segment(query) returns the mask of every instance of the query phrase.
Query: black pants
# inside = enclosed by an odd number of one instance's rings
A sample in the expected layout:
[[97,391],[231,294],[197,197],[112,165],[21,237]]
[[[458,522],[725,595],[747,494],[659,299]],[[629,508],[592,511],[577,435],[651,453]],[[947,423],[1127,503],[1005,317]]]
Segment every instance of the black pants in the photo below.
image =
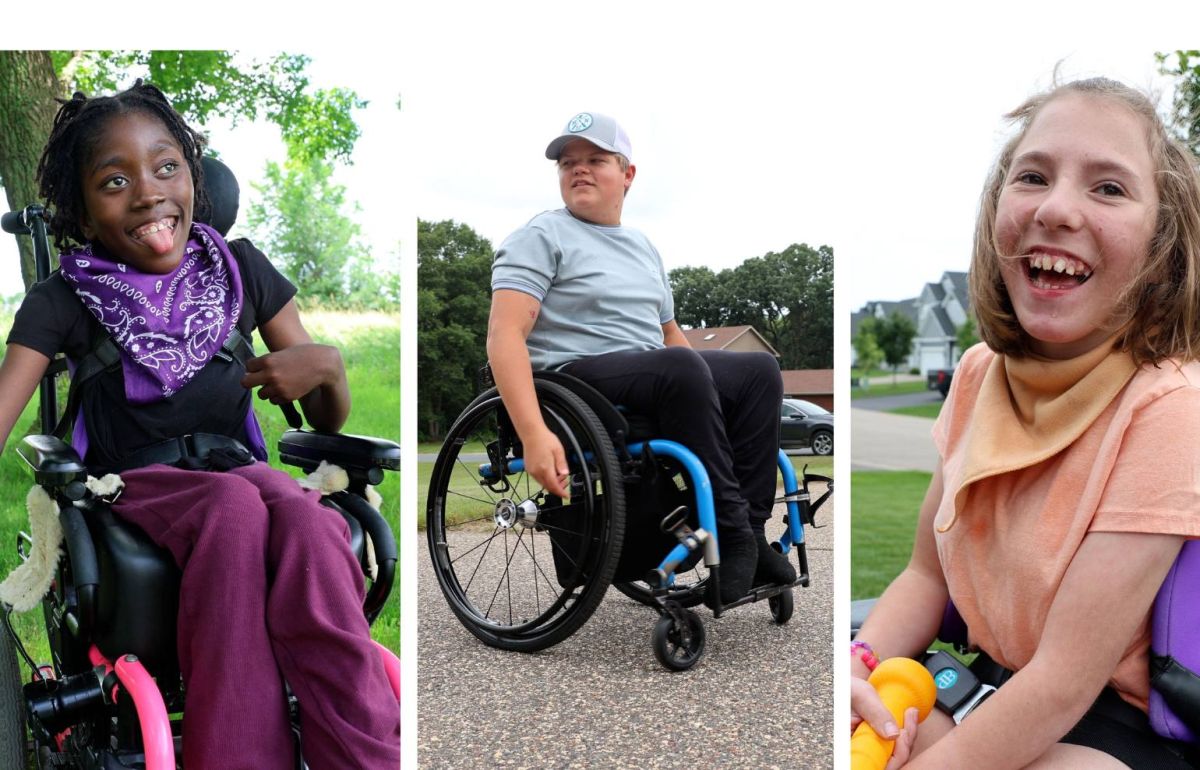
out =
[[660,350],[611,353],[582,359],[568,364],[561,370],[587,382],[615,404],[656,417],[662,436],[686,446],[704,462],[712,485],[718,529],[741,529],[749,519],[769,520],[776,488],[782,382],[778,363],[769,353],[744,353],[669,347]]
[[1111,755],[1135,770],[1189,770],[1200,766],[1200,748],[1169,740],[1154,733],[1144,712],[1121,699],[1114,690],[1106,687],[1079,723],[1063,738],[1061,742],[1089,747]]

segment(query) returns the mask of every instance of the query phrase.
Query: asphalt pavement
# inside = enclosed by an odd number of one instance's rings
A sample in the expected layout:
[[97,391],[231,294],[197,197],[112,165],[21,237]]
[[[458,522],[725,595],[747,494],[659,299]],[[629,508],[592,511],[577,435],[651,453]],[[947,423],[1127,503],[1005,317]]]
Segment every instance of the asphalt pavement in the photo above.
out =
[[932,441],[931,432],[934,423],[931,419],[859,408],[857,400],[851,414],[852,470],[922,470],[932,472],[940,460]]
[[926,390],[918,392],[878,397],[860,397],[852,401],[852,408],[856,409],[876,411],[887,411],[901,407],[921,405],[941,402],[943,398],[937,390]]
[[[811,581],[809,588],[795,588],[795,615],[784,627],[773,624],[766,601],[740,607],[715,620],[705,608],[698,609],[707,631],[707,652],[691,671],[672,674],[657,662],[649,642],[657,614],[610,589],[597,611],[575,635],[548,650],[530,654],[489,649],[468,632],[451,613],[436,581],[423,535],[418,580],[418,758],[421,768],[565,768],[588,767],[688,768],[703,766],[762,768],[832,768],[833,682],[832,670],[833,498],[816,515],[823,528],[806,531]],[[780,505],[767,534],[782,530]]]

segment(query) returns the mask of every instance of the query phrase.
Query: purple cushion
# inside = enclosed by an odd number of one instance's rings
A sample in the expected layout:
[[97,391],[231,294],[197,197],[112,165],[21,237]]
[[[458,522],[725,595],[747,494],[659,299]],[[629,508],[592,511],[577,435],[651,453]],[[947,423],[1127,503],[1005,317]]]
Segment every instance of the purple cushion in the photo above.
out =
[[1155,600],[1152,617],[1150,719],[1153,729],[1164,737],[1192,742],[1197,741],[1197,719],[1200,714],[1200,678],[1194,672],[1200,672],[1200,540],[1186,542]]

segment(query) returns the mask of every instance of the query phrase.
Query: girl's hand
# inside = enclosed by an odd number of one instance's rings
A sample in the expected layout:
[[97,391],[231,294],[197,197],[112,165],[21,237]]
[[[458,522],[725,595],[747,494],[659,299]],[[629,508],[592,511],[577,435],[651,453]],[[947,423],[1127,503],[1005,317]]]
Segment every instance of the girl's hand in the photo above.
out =
[[904,725],[893,746],[893,753],[884,770],[897,770],[905,765],[912,756],[912,749],[916,741],[919,712],[917,708],[911,707],[904,713]]
[[895,741],[892,756],[884,770],[896,770],[905,765],[910,758],[912,749],[916,739],[919,710],[911,707],[905,711],[903,730],[898,727],[873,686],[865,680],[857,677],[851,677],[851,728],[852,732],[865,720],[880,737]]
[[873,686],[867,680],[851,676],[851,733],[855,730],[862,721],[867,721],[879,736],[889,740],[897,738],[901,732]]
[[246,374],[241,381],[242,386],[251,389],[259,387],[258,397],[279,404],[298,400],[323,385],[336,382],[336,373],[343,371],[340,352],[334,347],[313,343],[306,343],[293,346],[251,359],[246,362]]
[[530,440],[524,441],[524,458],[526,471],[547,491],[561,498],[569,498],[569,491],[566,484],[568,469],[563,448],[557,436],[546,427],[532,435]]

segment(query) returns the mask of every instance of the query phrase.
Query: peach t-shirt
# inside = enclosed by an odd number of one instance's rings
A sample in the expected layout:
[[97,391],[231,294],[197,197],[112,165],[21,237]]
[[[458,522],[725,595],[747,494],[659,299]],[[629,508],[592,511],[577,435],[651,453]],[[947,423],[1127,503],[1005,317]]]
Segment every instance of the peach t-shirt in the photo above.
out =
[[[1017,671],[1031,660],[1042,633],[1047,613],[1071,560],[1089,531],[1166,533],[1200,538],[1200,363],[1178,366],[1169,361],[1135,370],[1127,354],[1100,352],[1066,363],[1000,357],[981,344],[963,354],[950,393],[932,432],[943,463],[944,491],[934,522],[937,548],[952,600],[970,629],[970,641],[1006,667]],[[1149,691],[1149,614],[1125,651],[1110,683],[1127,700],[1146,710]]]

